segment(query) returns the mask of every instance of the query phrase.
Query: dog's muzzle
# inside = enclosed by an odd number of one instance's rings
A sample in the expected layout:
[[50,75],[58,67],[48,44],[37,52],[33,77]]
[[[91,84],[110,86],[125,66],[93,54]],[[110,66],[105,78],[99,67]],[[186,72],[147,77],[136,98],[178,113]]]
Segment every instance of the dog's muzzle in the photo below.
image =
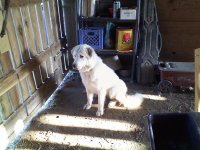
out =
[[76,69],[77,71],[77,67],[75,63],[72,64],[73,69]]

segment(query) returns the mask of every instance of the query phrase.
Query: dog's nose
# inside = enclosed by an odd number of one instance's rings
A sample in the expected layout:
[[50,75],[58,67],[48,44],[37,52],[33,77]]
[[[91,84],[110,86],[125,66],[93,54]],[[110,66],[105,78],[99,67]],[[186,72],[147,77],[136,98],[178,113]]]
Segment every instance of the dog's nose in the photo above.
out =
[[72,65],[73,69],[77,69],[76,64],[74,62]]

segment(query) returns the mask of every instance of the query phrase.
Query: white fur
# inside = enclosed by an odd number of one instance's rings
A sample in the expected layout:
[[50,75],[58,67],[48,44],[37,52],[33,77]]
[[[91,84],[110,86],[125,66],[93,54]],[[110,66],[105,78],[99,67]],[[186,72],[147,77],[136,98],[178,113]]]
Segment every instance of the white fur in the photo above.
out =
[[[107,94],[110,98],[111,99],[115,99],[126,107],[131,108],[135,108],[140,106],[142,102],[142,97],[138,94],[134,96],[128,95],[127,94],[127,89],[126,85],[123,80],[119,79],[119,78],[113,70],[103,63],[101,58],[96,54],[93,48],[88,45],[84,44],[80,45],[76,45],[72,50],[72,53],[74,60],[73,64],[75,65],[78,70],[79,70],[82,81],[86,89],[87,95],[87,103],[84,107],[84,109],[91,109],[94,94],[98,94],[98,110],[96,114],[98,116],[99,116],[103,115],[104,111],[104,104],[106,96]],[[111,107],[114,103],[113,102],[109,104]]]

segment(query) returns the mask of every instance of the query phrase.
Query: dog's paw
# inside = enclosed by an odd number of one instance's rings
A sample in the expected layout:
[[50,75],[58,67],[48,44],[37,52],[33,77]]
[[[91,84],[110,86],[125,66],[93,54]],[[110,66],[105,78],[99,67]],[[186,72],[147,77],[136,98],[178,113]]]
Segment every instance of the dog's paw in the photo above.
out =
[[116,104],[118,102],[114,101],[110,101],[108,105],[108,108],[113,108]]
[[91,108],[91,105],[85,104],[83,108],[84,109],[88,110],[89,109]]
[[105,113],[103,111],[99,111],[99,109],[96,113],[96,116],[101,116]]

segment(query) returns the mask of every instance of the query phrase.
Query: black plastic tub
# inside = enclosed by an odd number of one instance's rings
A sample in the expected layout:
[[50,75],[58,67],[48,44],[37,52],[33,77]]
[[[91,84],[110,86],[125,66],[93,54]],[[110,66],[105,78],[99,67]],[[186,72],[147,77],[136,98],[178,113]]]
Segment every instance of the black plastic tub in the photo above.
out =
[[197,126],[192,116],[188,113],[159,113],[157,114],[149,114],[148,117],[148,124],[150,136],[151,148],[153,150],[200,150],[200,137],[199,135]]

